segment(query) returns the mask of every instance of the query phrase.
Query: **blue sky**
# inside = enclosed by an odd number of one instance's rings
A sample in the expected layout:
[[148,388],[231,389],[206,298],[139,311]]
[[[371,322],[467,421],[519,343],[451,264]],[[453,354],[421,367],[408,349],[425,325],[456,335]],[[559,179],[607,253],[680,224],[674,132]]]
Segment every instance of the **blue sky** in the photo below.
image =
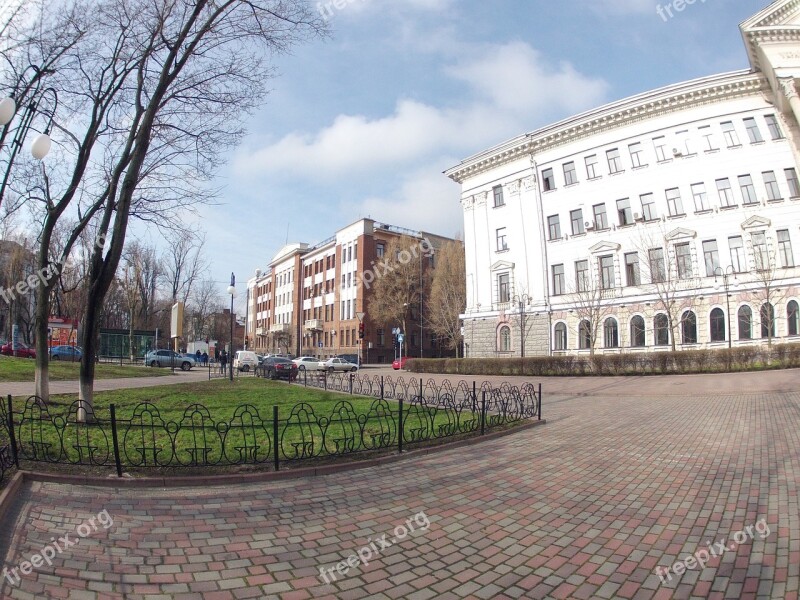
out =
[[769,4],[762,0],[699,0],[663,20],[652,0],[340,0],[341,9],[332,9],[330,39],[296,48],[293,55],[275,58],[280,77],[272,79],[266,105],[248,120],[249,135],[219,170],[220,205],[200,208],[200,222],[208,233],[206,250],[213,276],[223,290],[232,270],[242,284],[258,268],[264,268],[287,239],[315,243],[362,216],[453,237],[462,230],[459,187],[441,172],[478,151],[586,109],[672,83],[749,66],[737,25]]

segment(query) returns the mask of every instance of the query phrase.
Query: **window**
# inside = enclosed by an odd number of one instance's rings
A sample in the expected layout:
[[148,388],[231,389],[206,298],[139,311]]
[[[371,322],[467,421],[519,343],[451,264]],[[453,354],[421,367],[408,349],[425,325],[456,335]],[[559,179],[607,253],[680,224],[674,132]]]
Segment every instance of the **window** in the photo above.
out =
[[497,252],[508,250],[507,239],[507,228],[503,227],[496,230]]
[[633,214],[631,208],[629,198],[617,200],[617,208],[619,223],[620,226],[628,225],[633,223]]
[[597,166],[598,164],[598,160],[596,155],[592,155],[585,158],[585,161],[588,179],[594,179],[599,177]]
[[741,236],[733,236],[728,238],[728,242],[730,250],[731,264],[734,272],[739,273],[744,272],[746,263],[745,259],[743,243]]
[[640,285],[640,271],[638,253],[634,252],[625,254],[625,263],[627,286],[635,286]]
[[580,323],[578,332],[579,336],[579,349],[587,349],[591,348],[592,344],[591,326],[588,320],[584,320]]
[[793,300],[787,303],[787,332],[789,336],[797,336],[800,329],[800,310],[796,301]]
[[773,115],[765,115],[765,120],[772,140],[776,140],[783,139],[783,135],[778,122],[777,118]]
[[569,186],[578,183],[575,164],[574,161],[563,164],[565,183],[565,185]]
[[757,270],[765,270],[769,268],[770,263],[767,248],[765,232],[754,232],[751,237],[754,259],[754,268]]
[[710,341],[717,342],[725,341],[726,335],[725,315],[721,308],[716,308],[711,311],[710,318]]
[[653,248],[648,251],[649,266],[651,283],[662,283],[666,281],[666,274],[663,248]]
[[754,118],[745,118],[744,122],[747,132],[749,140],[751,144],[760,143],[764,141],[761,135],[757,124]]
[[508,303],[510,300],[510,277],[508,273],[503,273],[497,275],[498,291],[498,303]]
[[630,338],[632,347],[642,347],[646,346],[646,342],[645,323],[643,317],[637,315],[632,318],[630,324]]
[[600,257],[600,279],[601,289],[610,289],[614,287],[614,271],[613,256],[609,255]]
[[608,317],[604,323],[604,346],[607,348],[615,348],[619,347],[619,343],[618,326],[617,322],[614,318]]
[[572,234],[576,235],[585,233],[583,216],[582,213],[582,209],[578,209],[570,212]]
[[800,181],[799,183],[796,171],[794,168],[789,168],[784,170],[785,175],[789,189],[791,198],[795,198],[800,197]]
[[718,248],[716,240],[708,240],[703,242],[703,250],[706,270],[706,274],[709,278],[715,276],[715,272],[720,266]]
[[749,306],[743,306],[738,310],[737,321],[738,319],[739,339],[742,340],[748,340],[752,339],[752,311]]
[[654,319],[654,329],[655,345],[660,346],[665,346],[669,345],[669,322],[667,316],[664,314],[657,314]]
[[691,311],[686,311],[681,318],[681,335],[683,344],[697,344],[697,321],[695,313]]
[[690,244],[688,243],[675,244],[675,251],[677,266],[678,279],[690,279],[693,275],[692,260]]
[[502,186],[498,186],[493,187],[494,207],[499,207],[505,205]]
[[647,165],[643,163],[642,158],[644,153],[643,148],[641,142],[637,142],[629,145],[629,151],[633,168],[639,168]]
[[770,201],[782,200],[776,177],[774,171],[762,172],[763,179],[767,192],[767,199]]
[[348,249],[348,261],[351,261],[352,259],[352,246],[349,246]]
[[769,303],[765,303],[760,309],[761,331],[761,338],[770,338],[775,337],[775,314],[773,305]]
[[556,240],[561,238],[560,221],[558,215],[553,215],[548,217],[548,221],[549,237],[550,240]]
[[565,323],[562,322],[555,325],[554,336],[554,342],[555,350],[568,350],[567,341],[567,328]]
[[607,151],[606,153],[609,167],[609,172],[613,174],[622,172],[622,165],[619,150],[615,148]]
[[376,256],[381,259],[384,255],[385,251],[385,245],[383,242],[379,242],[377,243],[376,244]]
[[691,188],[696,212],[700,212],[709,210],[705,185],[704,183],[692,184]]
[[579,292],[584,292],[588,291],[590,285],[589,272],[589,265],[588,260],[575,261],[576,279],[576,290]]
[[661,137],[654,138],[653,141],[657,162],[663,162],[667,160],[666,151],[665,152],[666,145],[666,141],[664,136],[659,136]]
[[656,209],[654,197],[652,193],[648,193],[640,196],[640,200],[642,205],[642,212],[643,218],[647,221],[651,221],[658,218],[657,209]]
[[728,148],[732,148],[740,146],[739,140],[732,122],[729,121],[721,123],[721,125],[725,142]]
[[511,352],[511,331],[510,327],[506,326],[502,326],[499,331],[498,340],[498,350],[501,352]]
[[781,267],[785,268],[794,267],[793,255],[789,233],[789,230],[778,230],[777,233],[778,246],[781,263]]
[[599,230],[604,230],[609,228],[607,217],[605,203],[601,204],[595,205],[593,207],[594,220],[595,228]]
[[676,139],[677,149],[679,153],[685,156],[694,156],[696,152],[693,152],[692,145],[692,139],[690,138],[688,130],[684,130],[676,132]]
[[754,204],[758,202],[755,192],[751,175],[743,175],[738,178],[744,205]]
[[380,347],[384,346],[385,342],[385,334],[384,329],[377,329],[376,334],[377,332],[377,342]]
[[555,182],[553,169],[549,168],[542,172],[542,177],[543,191],[550,191],[555,189]]
[[714,142],[713,133],[710,126],[704,126],[699,128],[700,135],[703,140],[703,147],[705,152],[713,152],[718,150]]
[[552,275],[553,291],[553,295],[563,295],[565,292],[564,264],[552,265]]
[[682,216],[684,213],[679,188],[673,188],[666,191],[666,196],[668,207],[669,216]]
[[732,189],[728,178],[725,178],[716,180],[717,188],[721,207],[727,208],[736,206],[733,195]]

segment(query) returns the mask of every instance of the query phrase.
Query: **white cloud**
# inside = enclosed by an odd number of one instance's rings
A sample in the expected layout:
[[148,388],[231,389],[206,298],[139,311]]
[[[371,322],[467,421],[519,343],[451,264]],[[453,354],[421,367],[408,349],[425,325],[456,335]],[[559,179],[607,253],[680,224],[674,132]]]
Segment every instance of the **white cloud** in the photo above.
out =
[[[654,0],[595,0],[589,4],[594,12],[616,14],[614,15],[625,14],[636,14],[655,13],[655,4]],[[581,4],[585,5],[584,1],[581,0]]]

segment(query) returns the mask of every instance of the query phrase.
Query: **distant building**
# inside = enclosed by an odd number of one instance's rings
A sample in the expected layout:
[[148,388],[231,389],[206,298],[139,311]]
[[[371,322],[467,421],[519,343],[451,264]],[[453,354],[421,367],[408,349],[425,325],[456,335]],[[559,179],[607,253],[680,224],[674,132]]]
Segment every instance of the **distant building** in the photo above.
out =
[[[358,354],[360,348],[363,362],[387,363],[395,358],[396,346],[392,331],[397,323],[377,323],[370,317],[367,308],[372,288],[358,283],[365,273],[383,260],[384,250],[391,239],[404,235],[420,240],[428,239],[434,248],[449,240],[444,237],[380,223],[370,219],[362,219],[336,232],[331,238],[313,246],[303,243],[290,244],[281,249],[264,270],[248,281],[248,326],[249,348],[258,352],[287,353],[325,358],[340,354]],[[438,356],[443,352],[432,333],[419,326],[419,312],[411,308],[405,347],[410,356]],[[421,268],[429,268],[434,262],[418,253]],[[359,338],[359,313],[364,313],[364,339]]]
[[751,66],[745,70],[680,83],[615,102],[518,137],[476,155],[447,171],[449,177],[461,184],[465,229],[467,308],[463,316],[467,356],[520,356],[524,342],[527,354],[652,351],[672,348],[711,348],[799,340],[800,273],[794,256],[800,239],[800,182],[798,178],[800,103],[796,79],[800,76],[800,1],[781,0],[740,25]]

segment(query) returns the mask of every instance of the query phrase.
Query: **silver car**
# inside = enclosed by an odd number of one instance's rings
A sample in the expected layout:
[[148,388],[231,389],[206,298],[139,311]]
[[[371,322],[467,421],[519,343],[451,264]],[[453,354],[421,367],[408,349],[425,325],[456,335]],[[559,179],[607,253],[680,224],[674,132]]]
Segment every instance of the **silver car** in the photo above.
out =
[[173,351],[167,350],[155,350],[148,352],[145,356],[145,364],[152,367],[179,367],[184,371],[188,371],[196,365],[195,357],[185,356]]
[[325,361],[319,362],[319,369],[324,370],[331,373],[336,371],[345,372],[355,372],[359,369],[358,365],[349,362],[341,358],[332,358]]

